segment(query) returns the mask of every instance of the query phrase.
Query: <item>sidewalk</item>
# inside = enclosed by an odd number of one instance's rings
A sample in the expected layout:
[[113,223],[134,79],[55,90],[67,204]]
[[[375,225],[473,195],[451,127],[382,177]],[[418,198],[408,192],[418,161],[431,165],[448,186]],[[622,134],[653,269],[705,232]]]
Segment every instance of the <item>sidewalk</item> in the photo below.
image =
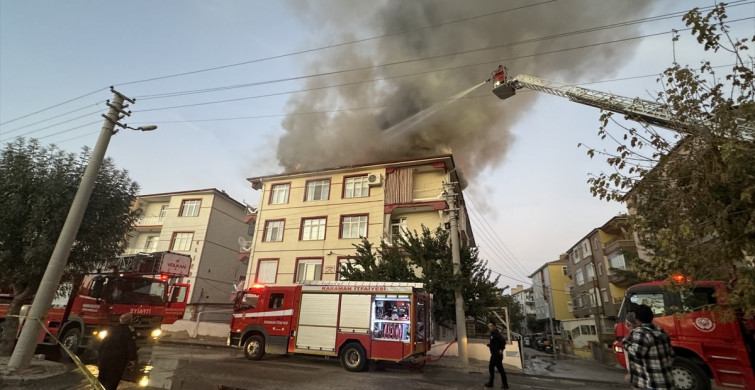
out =
[[19,387],[24,384],[62,375],[71,371],[71,367],[60,363],[37,359],[32,359],[30,366],[26,369],[15,371],[9,369],[8,364],[10,357],[0,357],[0,387],[10,386],[11,385]]

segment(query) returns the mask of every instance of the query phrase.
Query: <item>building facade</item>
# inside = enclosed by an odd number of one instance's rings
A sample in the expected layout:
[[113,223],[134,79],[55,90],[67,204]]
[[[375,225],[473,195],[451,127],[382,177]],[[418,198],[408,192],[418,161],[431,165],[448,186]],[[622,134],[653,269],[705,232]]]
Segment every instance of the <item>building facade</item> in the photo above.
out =
[[[564,320],[573,319],[571,303],[569,292],[571,288],[571,281],[568,277],[568,271],[566,267],[566,258],[562,256],[559,260],[549,262],[545,264],[529,276],[532,280],[532,289],[533,291],[536,320],[554,320],[554,331],[559,334],[560,328],[560,321]],[[550,329],[549,323],[546,327]]]
[[519,305],[524,316],[521,324],[519,324],[520,333],[525,334],[529,334],[530,332],[528,328],[527,317],[536,315],[535,300],[532,286],[529,288],[525,288],[521,285],[517,285],[516,287],[512,288],[511,293],[513,300]]
[[181,278],[180,282],[190,284],[190,288],[186,318],[193,318],[197,313],[218,305],[228,305],[229,295],[233,290],[233,283],[246,273],[246,265],[239,261],[239,238],[250,240],[249,228],[246,215],[247,207],[216,188],[192,191],[143,195],[137,198],[134,206],[142,210],[142,217],[137,223],[130,237],[129,245],[124,255],[132,255],[142,252],[171,251],[192,256],[192,262],[189,277]]
[[[459,228],[461,239],[473,242],[455,165],[451,155],[341,167],[305,172],[298,171],[284,174],[250,178],[252,188],[260,191],[261,198],[251,252],[251,260],[246,280],[248,284],[255,283],[290,285],[309,280],[340,280],[339,268],[355,254],[354,244],[361,244],[361,237],[378,246],[382,239],[391,244],[395,236],[406,231],[420,231],[423,225],[432,230],[439,226],[444,226],[451,216],[446,196],[453,187],[459,211]],[[444,187],[444,183],[451,183],[452,187]]]

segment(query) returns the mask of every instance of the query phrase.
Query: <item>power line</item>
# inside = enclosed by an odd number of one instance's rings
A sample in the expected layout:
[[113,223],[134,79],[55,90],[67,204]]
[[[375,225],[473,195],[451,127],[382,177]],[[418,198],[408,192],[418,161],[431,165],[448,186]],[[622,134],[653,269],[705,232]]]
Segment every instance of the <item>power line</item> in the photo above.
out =
[[0,126],[17,121],[18,120],[49,110],[80,99],[94,94],[100,92],[104,90],[108,90],[110,88],[103,88],[96,90],[74,98],[65,101],[31,113],[0,123]]
[[531,4],[514,8],[471,17],[444,22],[414,29],[391,33],[373,37],[346,42],[310,49],[274,56],[225,65],[168,75],[133,81],[116,84],[118,86],[134,84],[194,74],[223,69],[282,58],[302,54],[344,46],[398,35],[430,29],[449,24],[462,22],[499,14],[550,3],[558,0],[549,0],[538,3]]
[[674,18],[685,13],[680,11],[661,15],[589,28],[513,42],[493,46],[484,48],[472,49],[459,52],[439,55],[404,61],[383,64],[366,67],[337,71],[301,76],[243,84],[239,84],[210,88],[172,92],[168,93],[139,96],[136,97],[141,100],[180,96],[202,93],[213,92],[224,90],[269,84],[287,81],[292,81],[315,77],[324,76],[347,72],[372,69],[377,67],[381,67],[431,59],[493,49],[496,48],[508,47],[560,38],[564,37],[620,27],[624,27],[637,24]]
[[[88,105],[83,107],[60,114],[29,124],[4,132],[6,135],[10,133],[39,124],[50,120],[70,114],[76,112],[80,111],[93,106],[97,106],[102,102],[96,102],[98,103]],[[78,118],[73,118],[76,119]]]
[[[397,76],[389,76],[363,81],[354,82],[318,87],[267,94],[220,100],[154,108],[150,109],[138,110],[138,112],[144,112],[164,110],[233,102],[246,100],[305,92],[309,92],[317,90],[361,84],[372,82],[411,76],[415,76],[443,71],[448,71],[483,65],[487,65],[533,57],[577,50],[592,47],[603,45],[623,42],[656,36],[671,34],[671,32],[661,32],[595,43],[582,45],[570,48],[560,49],[525,55],[511,57],[494,61],[456,66],[432,70]],[[320,74],[300,77],[314,77],[324,75],[330,75],[391,65],[408,63],[423,60],[439,58],[448,56],[448,53],[443,55],[435,56],[418,59],[400,61],[386,64],[324,73]],[[466,53],[474,51],[487,50],[498,47],[498,45],[483,49],[476,49],[454,54],[455,55]],[[730,21],[730,23],[754,19],[755,17],[750,17]],[[677,31],[692,30],[688,28]]]
[[[37,129],[25,133],[22,135],[27,135],[39,132],[40,131],[53,127],[70,122],[93,115],[98,114],[102,111],[98,110],[93,112],[82,115],[71,119],[60,122],[50,125]],[[4,139],[4,140],[0,139],[0,143],[2,141],[6,141],[7,139],[8,138]],[[13,138],[17,138],[19,137],[15,137]]]

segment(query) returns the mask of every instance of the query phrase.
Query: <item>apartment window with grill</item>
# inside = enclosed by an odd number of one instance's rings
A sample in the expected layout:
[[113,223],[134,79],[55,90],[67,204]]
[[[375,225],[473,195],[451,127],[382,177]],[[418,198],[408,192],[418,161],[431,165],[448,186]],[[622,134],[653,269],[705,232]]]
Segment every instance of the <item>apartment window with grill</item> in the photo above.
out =
[[341,221],[340,238],[352,238],[367,237],[367,225],[368,215],[360,215],[358,216],[347,216],[341,217]]
[[354,198],[365,197],[369,196],[369,188],[366,174],[365,176],[351,177],[345,178],[344,183],[344,198]]
[[158,222],[163,223],[167,215],[167,212],[169,205],[162,205],[158,216]]
[[278,259],[260,259],[258,263],[258,269],[255,281],[262,283],[277,283],[277,277]]
[[190,251],[193,238],[193,233],[189,232],[177,232],[173,234],[171,250],[178,251]]
[[283,236],[285,220],[273,220],[271,221],[266,221],[265,225],[265,229],[264,233],[263,242],[279,242],[283,240]]
[[301,226],[301,240],[325,240],[326,222],[326,218],[303,218]]
[[595,272],[593,264],[590,263],[585,266],[587,277],[588,280],[594,280],[595,278]]
[[159,241],[159,236],[148,236],[145,244],[144,251],[148,253],[156,252]]
[[575,273],[576,282],[578,286],[582,286],[584,283],[584,277],[582,269],[580,267]]
[[343,277],[343,273],[347,268],[347,264],[351,265],[351,267],[355,269],[360,271],[364,271],[364,268],[360,265],[356,264],[356,260],[349,258],[342,257],[338,259],[338,267],[336,276],[336,280],[346,280],[344,276]]
[[271,186],[270,204],[284,204],[288,203],[289,197],[290,188],[290,184],[275,184]]
[[391,219],[391,239],[394,244],[400,241],[398,237],[402,237],[406,238],[407,231],[406,218],[398,218],[396,219]]
[[302,259],[297,261],[296,282],[311,281],[317,280],[321,280],[322,259]]
[[182,202],[180,216],[185,217],[194,217],[198,216],[201,203],[201,200],[184,200]]
[[305,200],[308,201],[326,200],[329,199],[329,195],[330,179],[323,179],[321,180],[316,180],[308,181],[306,185],[306,191]]
[[610,257],[609,258],[610,267],[612,268],[624,270],[626,269],[625,259],[623,254],[615,254]]

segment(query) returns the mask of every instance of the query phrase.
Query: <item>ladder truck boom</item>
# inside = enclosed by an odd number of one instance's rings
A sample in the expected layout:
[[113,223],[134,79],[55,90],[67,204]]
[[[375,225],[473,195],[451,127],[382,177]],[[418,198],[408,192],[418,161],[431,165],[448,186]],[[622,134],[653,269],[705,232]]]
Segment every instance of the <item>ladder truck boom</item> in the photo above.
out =
[[[492,78],[486,81],[494,81],[493,90],[494,94],[503,100],[515,95],[517,90],[525,88],[566,98],[574,102],[625,115],[629,119],[690,134],[698,134],[697,128],[710,125],[705,121],[694,123],[681,120],[671,113],[666,106],[657,102],[636,98],[631,98],[575,86],[566,85],[532,76],[520,74],[512,78],[500,73],[500,66]],[[744,132],[743,138],[752,142],[755,132],[755,123],[737,119],[738,125]]]

